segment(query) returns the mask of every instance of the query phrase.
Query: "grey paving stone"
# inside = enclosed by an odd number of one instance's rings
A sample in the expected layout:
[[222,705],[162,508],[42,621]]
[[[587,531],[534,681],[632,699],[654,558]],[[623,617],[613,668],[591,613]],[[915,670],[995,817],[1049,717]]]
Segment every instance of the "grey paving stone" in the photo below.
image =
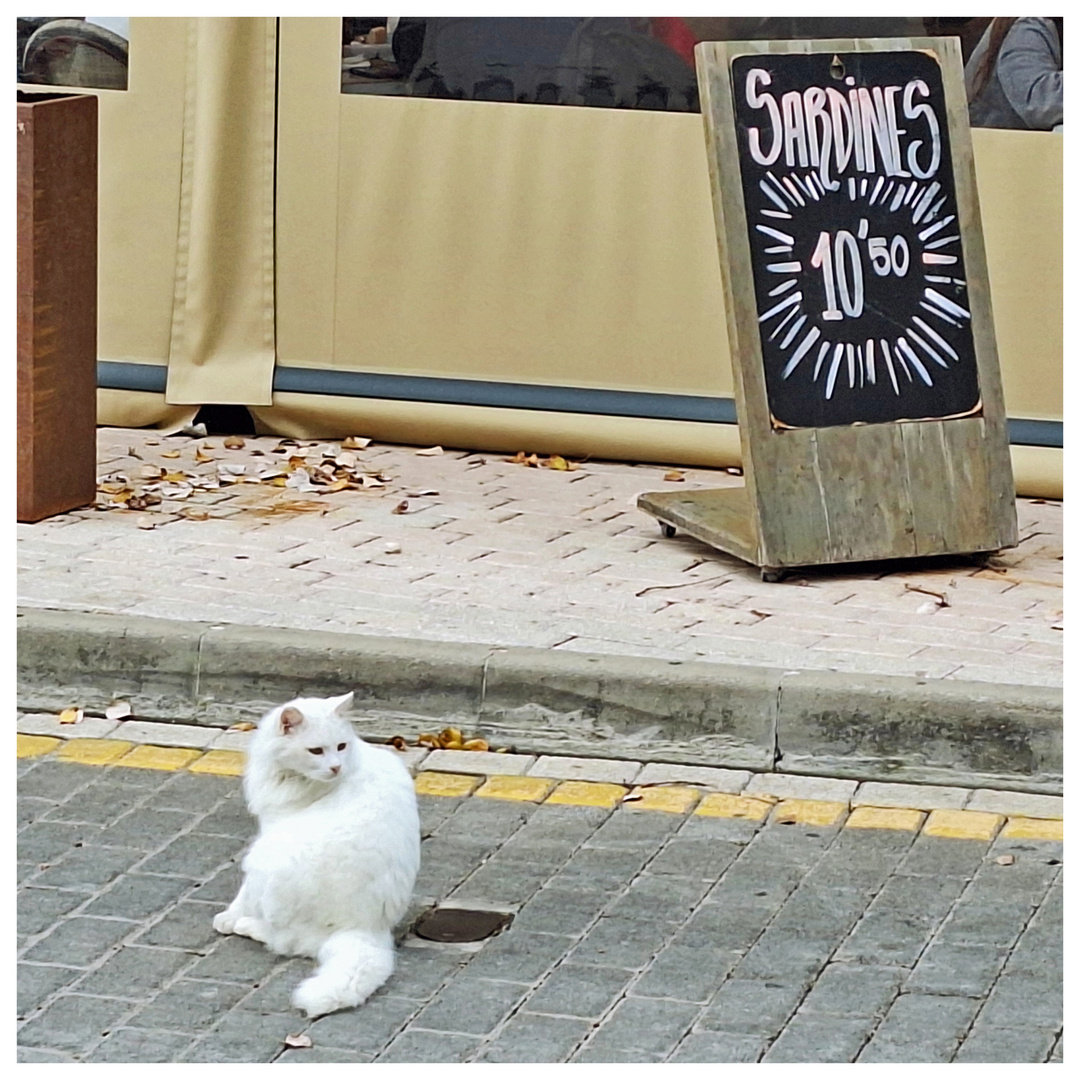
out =
[[85,846],[70,851],[37,877],[34,884],[56,888],[77,890],[81,892],[94,892],[116,878],[139,860],[145,857],[145,853],[134,849]]
[[522,840],[534,841],[549,840],[575,847],[586,841],[611,815],[612,811],[606,808],[544,804],[540,812],[532,815],[528,821],[508,842],[507,846]]
[[203,879],[211,875],[216,869],[237,857],[245,845],[237,838],[192,833],[177,838],[143,864],[139,869],[148,873],[164,873],[196,879]]
[[129,1027],[123,1027],[111,1032],[87,1060],[91,1062],[126,1063],[168,1063],[176,1061],[182,1052],[192,1041],[189,1035],[163,1031],[155,1031]]
[[31,935],[40,933],[52,926],[60,917],[84,902],[85,897],[77,893],[65,892],[49,889],[28,887],[19,891],[16,898],[17,922],[18,934]]
[[420,815],[421,835],[431,835],[448,819],[453,815],[463,800],[444,797],[429,796],[419,795],[417,799]]
[[798,983],[785,984],[773,981],[729,979],[721,987],[713,1003],[701,1016],[698,1026],[700,1030],[723,1031],[772,1037],[780,1031],[803,997],[806,989]]
[[[196,820],[196,816],[185,811],[167,810],[140,810],[129,813],[98,833],[93,842],[101,845],[139,849],[146,852],[155,851],[175,837],[187,826]],[[130,770],[140,772],[149,770]]]
[[587,848],[603,848],[628,849],[635,852],[659,848],[669,836],[677,832],[682,822],[681,815],[660,813],[643,813],[621,809],[613,812],[601,826],[595,830],[585,843]]
[[27,1046],[36,1046],[79,1053],[87,1051],[133,1007],[127,1002],[68,994],[58,998],[34,1019],[27,1022],[18,1032],[18,1042]]
[[566,1061],[592,1028],[587,1021],[562,1017],[544,1016],[518,1012],[504,1027],[495,1039],[474,1059],[479,1062],[522,1063],[554,1063]]
[[30,823],[56,807],[55,803],[45,799],[19,796],[17,800],[17,823],[19,827]]
[[744,794],[755,797],[767,795],[782,799],[799,799],[848,802],[858,787],[858,781],[776,773],[759,773],[752,776],[744,790]]
[[17,856],[19,860],[34,863],[53,863],[71,849],[85,845],[100,843],[103,832],[100,826],[42,821],[37,821],[23,828],[17,835]]
[[271,1014],[236,1013],[225,1014],[215,1029],[188,1048],[181,1056],[181,1060],[189,1062],[224,1063],[263,1063],[273,1061],[284,1049],[284,1040],[287,1035],[297,1033],[307,1025],[298,1014],[287,1015]]
[[421,846],[421,865],[415,888],[417,894],[440,898],[446,895],[472,873],[476,867],[492,850],[493,842],[484,841],[480,842],[462,838],[444,839],[437,834],[431,839],[423,842]]
[[871,1031],[871,1023],[865,1018],[849,1019],[808,1014],[799,1011],[791,1020],[763,1057],[763,1062],[821,1063],[843,1063],[854,1062]]
[[593,1053],[611,1051],[662,1058],[672,1051],[691,1027],[700,1010],[696,1005],[659,999],[627,998],[620,1002],[598,1029],[586,1047]]
[[923,810],[942,809],[961,809],[972,793],[969,789],[941,786],[899,783],[864,782],[860,784],[858,790],[851,800],[852,807],[864,805],[879,807],[914,808]]
[[990,812],[1010,816],[1018,816],[1040,818],[1061,818],[1063,814],[1063,797],[1017,792],[979,789],[972,792],[965,809]]
[[508,862],[500,858],[503,849],[483,865],[451,893],[453,901],[464,903],[468,901],[479,900],[513,909],[520,907],[547,881],[551,873],[549,866],[539,859],[535,862]]
[[90,902],[84,910],[85,914],[96,916],[110,916],[140,921],[168,907],[191,887],[191,883],[181,879],[138,873],[128,873],[117,878],[106,891]]
[[220,937],[212,928],[212,918],[220,908],[214,905],[184,901],[178,904],[167,913],[165,917],[137,937],[137,944],[199,950],[203,949]]
[[783,898],[769,897],[768,893],[759,900],[751,896],[736,896],[729,902],[704,903],[672,938],[674,943],[690,947],[702,947],[717,950],[749,950],[783,902]]
[[1062,987],[1059,981],[1049,981],[1037,976],[1006,973],[997,980],[979,1017],[981,1023],[1004,1027],[1032,1026],[1060,1030],[1062,1021]]
[[802,883],[788,898],[769,927],[769,931],[792,931],[810,934],[830,939],[838,935],[843,936],[855,923],[868,905],[868,897],[866,891],[839,887],[824,889]]
[[20,963],[17,966],[17,1013],[19,1018],[24,1018],[36,1009],[50,996],[62,988],[70,984],[83,975],[82,970],[58,966]]
[[53,808],[47,816],[48,820],[88,823],[104,826],[109,825],[138,805],[147,795],[143,792],[135,789],[93,784],[78,792],[61,804]]
[[582,942],[571,950],[570,957],[574,963],[619,967],[635,970],[643,968],[661,951],[670,935],[671,928],[669,924],[644,922],[605,915],[588,931]]
[[369,1063],[374,1060],[374,1055],[327,1047],[314,1046],[310,1048],[287,1049],[280,1056],[275,1059],[274,1063],[291,1063],[304,1064],[327,1063],[345,1063],[350,1064]]
[[601,887],[613,891],[628,884],[639,872],[659,845],[647,849],[582,847],[569,859],[552,880],[552,885],[559,881],[569,887],[576,887],[577,882],[584,881],[591,887]]
[[478,1037],[410,1029],[402,1032],[376,1059],[376,1063],[457,1063],[466,1061],[480,1044]]
[[477,1035],[488,1035],[504,1019],[508,1016],[527,991],[527,987],[518,982],[505,982],[471,977],[467,971],[443,989],[436,1000],[427,1005],[417,1016],[414,1023],[417,1028]]
[[133,1026],[194,1033],[210,1028],[251,989],[247,986],[220,982],[198,981],[187,978],[182,978],[160,993],[153,1001],[138,1012],[130,1022]]
[[423,770],[478,775],[524,775],[528,768],[536,759],[535,755],[474,751],[446,750],[434,750],[424,758]]
[[819,861],[805,878],[805,885],[823,888],[839,887],[876,889],[900,866],[904,865],[914,841],[910,833],[890,830],[862,829],[846,829],[841,831]]
[[609,905],[604,914],[614,917],[649,922],[659,921],[682,924],[710,888],[711,882],[667,876],[652,876],[644,874],[635,879],[626,891]]
[[759,1036],[708,1031],[690,1033],[667,1060],[673,1063],[752,1063],[758,1061],[766,1047],[766,1041]]
[[241,799],[234,797],[223,801],[214,809],[199,820],[195,831],[200,834],[222,835],[244,839],[251,839],[257,831],[257,821],[248,811]]
[[468,977],[507,980],[530,984],[536,981],[565,954],[568,945],[566,938],[556,935],[523,931],[515,925],[489,943],[469,961],[467,972]]
[[1010,949],[1017,940],[1031,917],[1034,909],[1030,903],[997,902],[988,897],[977,903],[963,897],[955,906],[940,931],[937,939],[941,944],[997,946]]
[[[974,876],[982,864],[989,847],[986,842],[973,840],[961,840],[920,834],[911,845],[910,850],[898,868],[900,873],[927,875],[937,877],[944,875],[953,875],[969,879]],[[869,832],[878,830],[859,830]]]
[[72,1063],[78,1060],[70,1055],[59,1052],[28,1047],[18,1046],[16,1059],[17,1063]]
[[182,771],[170,774],[169,779],[150,797],[145,805],[152,809],[175,809],[199,813],[209,810],[221,799],[231,796],[231,801],[242,803],[238,779]]
[[931,995],[904,994],[896,999],[886,1016],[858,1057],[859,1062],[885,1062],[928,1063],[949,1061],[978,1011],[981,1002],[969,998]]
[[403,947],[398,949],[394,973],[386,985],[387,992],[421,1002],[428,1000],[436,994],[440,987],[450,980],[469,962],[473,954],[430,947]]
[[641,771],[642,763],[637,761],[565,757],[542,756],[528,768],[528,775],[566,779],[626,784],[630,783]]
[[904,987],[906,992],[938,994],[976,998],[985,996],[990,990],[1004,965],[1007,954],[1003,948],[992,946],[939,944],[933,941],[920,958]]
[[[550,884],[546,887],[535,893],[516,915],[514,924],[519,930],[575,936],[585,931],[600,915],[611,894],[606,890],[595,890],[577,889]],[[571,884],[569,880],[563,879],[563,884],[567,886]],[[560,882],[558,878],[553,878],[552,883]]]
[[[198,961],[189,974],[195,978],[251,983],[257,982],[267,977],[283,958],[273,953],[260,943],[245,937],[234,935],[222,937],[215,934],[215,947],[211,953]],[[206,914],[210,913],[213,909],[205,908]],[[314,966],[314,962],[309,960],[309,965]]]
[[898,967],[837,962],[828,964],[817,979],[799,1011],[838,1017],[872,1017],[885,1015],[898,993],[906,971]]
[[609,1048],[595,1049],[588,1045],[577,1051],[571,1059],[571,1063],[603,1064],[645,1064],[662,1061],[662,1056],[654,1054],[650,1055],[640,1051],[622,1051]]
[[1040,1063],[1046,1061],[1055,1043],[1057,1033],[1053,1030],[1022,1025],[1007,1027],[984,1023],[980,1020],[973,1027],[955,1055],[955,1062]]
[[124,946],[100,967],[85,977],[77,988],[79,992],[105,997],[120,997],[145,1002],[149,993],[157,990],[182,967],[192,961],[193,956],[183,951],[130,946]]
[[635,784],[676,784],[699,785],[709,790],[730,793],[740,793],[753,775],[749,771],[741,770],[655,763],[646,763],[641,771],[634,779]]
[[577,964],[566,962],[556,968],[539,988],[528,999],[526,1007],[529,1012],[595,1019],[600,1017],[624,990],[633,975],[627,969]]
[[343,1011],[318,1019],[307,1030],[316,1046],[325,1046],[373,1055],[382,1049],[416,1014],[421,1007],[414,1001],[381,993],[373,996],[360,1007]]
[[521,828],[537,810],[537,803],[474,797],[462,800],[451,819],[440,828],[440,834],[451,833],[485,840],[492,849]]
[[830,937],[821,936],[820,931],[775,929],[770,925],[735,967],[733,974],[736,979],[798,981],[808,985],[825,965],[843,938],[843,930],[838,927]]
[[278,966],[268,975],[253,982],[258,987],[238,1004],[237,1009],[268,1014],[286,1014],[292,1009],[291,998],[293,992],[300,982],[311,974],[315,966],[314,961],[306,958],[292,958],[274,957]]
[[138,925],[128,921],[74,916],[63,921],[44,938],[26,952],[24,959],[46,963],[56,963],[82,967],[90,966],[122,938],[134,931]]
[[242,872],[239,861],[220,870],[206,881],[195,887],[189,895],[189,899],[215,903],[224,906],[230,904],[239,890],[242,879]]
[[761,823],[746,819],[711,817],[690,815],[683,819],[676,835],[680,840],[704,840],[728,842],[744,845],[748,844],[762,827]]
[[720,876],[742,852],[744,846],[734,842],[709,839],[682,839],[681,834],[668,842],[648,865],[648,872],[653,875],[685,877],[715,882]]
[[694,947],[669,943],[634,985],[631,996],[660,997],[703,1004],[708,1002],[742,957],[741,951],[714,949],[702,946]]
[[95,770],[74,764],[55,761],[43,761],[37,763],[34,768],[19,778],[18,786],[20,794],[42,798],[58,803],[70,797],[91,782],[96,776]]

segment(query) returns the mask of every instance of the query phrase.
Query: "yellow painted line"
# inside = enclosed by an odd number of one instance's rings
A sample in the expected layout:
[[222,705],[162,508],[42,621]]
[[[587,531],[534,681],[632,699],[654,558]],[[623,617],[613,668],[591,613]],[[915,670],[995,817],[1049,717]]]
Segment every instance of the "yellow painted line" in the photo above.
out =
[[66,741],[55,754],[58,759],[89,765],[98,765],[111,764],[130,750],[134,744],[120,740],[96,739],[86,739],[74,738]]
[[495,775],[487,778],[486,782],[475,792],[475,797],[538,802],[544,799],[555,784],[554,780],[538,777],[503,775]]
[[165,747],[150,745],[138,745],[113,763],[118,766],[165,771],[176,771],[184,768],[201,756],[201,751],[189,748]]
[[653,787],[636,787],[625,798],[622,805],[628,809],[637,810],[660,811],[681,814],[687,814],[700,799],[701,793],[697,788],[681,785],[662,785]]
[[1017,817],[1008,819],[1000,834],[1002,838],[1059,841],[1063,841],[1063,821],[1059,819],[1041,819]]
[[29,735],[18,733],[17,738],[17,758],[37,757],[50,753],[61,743],[61,739],[50,737]]
[[471,775],[425,771],[417,774],[415,778],[415,791],[421,795],[456,797],[467,796],[481,783],[483,777]]
[[853,810],[844,824],[844,828],[885,829],[903,831],[917,832],[921,825],[925,816],[921,811],[913,809],[885,808],[868,806],[860,806]]
[[835,824],[847,811],[848,807],[846,803],[838,802],[810,800],[788,799],[780,802],[774,810],[772,821],[777,824],[797,824],[817,826],[829,826]]
[[244,767],[245,757],[244,752],[231,750],[209,750],[188,766],[188,771],[195,773],[223,776],[242,776]]
[[719,793],[710,793],[703,798],[694,811],[694,815],[730,818],[739,818],[760,821],[766,817],[774,804],[769,800]]
[[979,840],[988,841],[993,839],[1005,819],[1001,815],[985,812],[958,810],[932,810],[923,831],[925,835],[949,838]]
[[627,793],[627,788],[621,785],[607,783],[570,780],[560,783],[546,800],[546,804],[585,806],[612,808],[616,806]]

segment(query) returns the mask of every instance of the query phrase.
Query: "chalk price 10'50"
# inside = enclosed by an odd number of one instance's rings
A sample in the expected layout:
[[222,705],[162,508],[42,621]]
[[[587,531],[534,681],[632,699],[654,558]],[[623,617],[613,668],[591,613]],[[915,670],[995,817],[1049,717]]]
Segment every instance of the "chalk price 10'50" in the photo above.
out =
[[[834,235],[822,230],[811,258],[811,265],[822,270],[826,306],[820,317],[825,321],[839,321],[845,317],[858,318],[862,315],[864,306],[864,280],[862,260],[856,237],[848,230],[840,230]],[[858,229],[858,239],[866,241],[867,251],[874,273],[881,278],[892,274],[898,277],[905,277],[910,267],[910,251],[904,236],[897,234],[890,241],[883,237],[868,237],[868,221],[861,218]]]

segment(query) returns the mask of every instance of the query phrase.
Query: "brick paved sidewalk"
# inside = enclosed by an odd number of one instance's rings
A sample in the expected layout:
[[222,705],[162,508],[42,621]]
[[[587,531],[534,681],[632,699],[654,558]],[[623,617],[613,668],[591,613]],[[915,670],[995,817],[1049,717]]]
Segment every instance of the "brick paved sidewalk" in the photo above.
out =
[[[19,1056],[24,1061],[650,1062],[669,1061],[1061,1061],[1061,845],[992,824],[978,840],[935,834],[922,813],[907,823],[860,820],[852,791],[831,817],[821,814],[834,790],[776,791],[760,818],[703,813],[704,802],[561,805],[512,787],[485,794],[478,777],[437,771],[437,754],[423,761],[418,790],[460,777],[472,795],[422,795],[423,858],[413,915],[434,902],[514,912],[509,929],[477,947],[435,946],[406,935],[395,976],[366,1005],[309,1023],[289,1007],[288,997],[311,963],[272,956],[253,941],[214,934],[210,919],[231,899],[238,882],[237,860],[253,829],[235,777],[202,775],[146,754],[113,767],[58,760],[47,736],[23,736],[19,774]],[[308,1033],[311,1049],[286,1049],[285,1035]],[[534,761],[510,781],[541,780]],[[553,780],[575,770],[557,763],[545,770]],[[968,825],[995,814],[960,810]]]
[[[224,484],[139,511],[86,509],[18,529],[20,605],[55,608],[674,659],[1053,686],[1062,684],[1062,504],[1019,500],[1021,545],[984,570],[957,559],[917,564],[874,564],[809,571],[782,584],[763,584],[755,570],[687,537],[664,540],[655,522],[634,507],[639,492],[677,487],[661,467],[589,462],[573,473],[511,464],[504,455],[456,452],[420,457],[413,448],[373,445],[357,453],[361,466],[391,478],[385,487],[323,495],[253,483]],[[199,439],[135,430],[100,430],[100,475],[124,474],[141,491],[140,469],[156,466],[218,482],[224,465],[250,473],[282,463],[276,436],[247,440],[244,449],[226,450],[221,438]],[[722,471],[684,470],[686,488],[731,485],[742,481]],[[321,460],[317,442],[289,451]]]

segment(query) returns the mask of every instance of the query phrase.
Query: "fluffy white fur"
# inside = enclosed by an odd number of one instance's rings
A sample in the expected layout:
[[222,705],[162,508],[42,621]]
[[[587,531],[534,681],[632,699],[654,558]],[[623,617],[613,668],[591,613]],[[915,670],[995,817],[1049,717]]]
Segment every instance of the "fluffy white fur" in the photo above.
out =
[[317,971],[294,991],[293,1004],[312,1017],[361,1004],[390,977],[394,966],[392,929],[407,909],[419,865],[420,839],[416,798],[409,771],[393,753],[372,747],[358,738],[343,714],[352,702],[352,693],[336,699],[301,698],[269,711],[253,736],[243,780],[246,803],[259,822],[259,833],[243,862],[244,881],[234,901],[213,920],[216,931],[249,936],[278,954],[311,956],[319,961]]

